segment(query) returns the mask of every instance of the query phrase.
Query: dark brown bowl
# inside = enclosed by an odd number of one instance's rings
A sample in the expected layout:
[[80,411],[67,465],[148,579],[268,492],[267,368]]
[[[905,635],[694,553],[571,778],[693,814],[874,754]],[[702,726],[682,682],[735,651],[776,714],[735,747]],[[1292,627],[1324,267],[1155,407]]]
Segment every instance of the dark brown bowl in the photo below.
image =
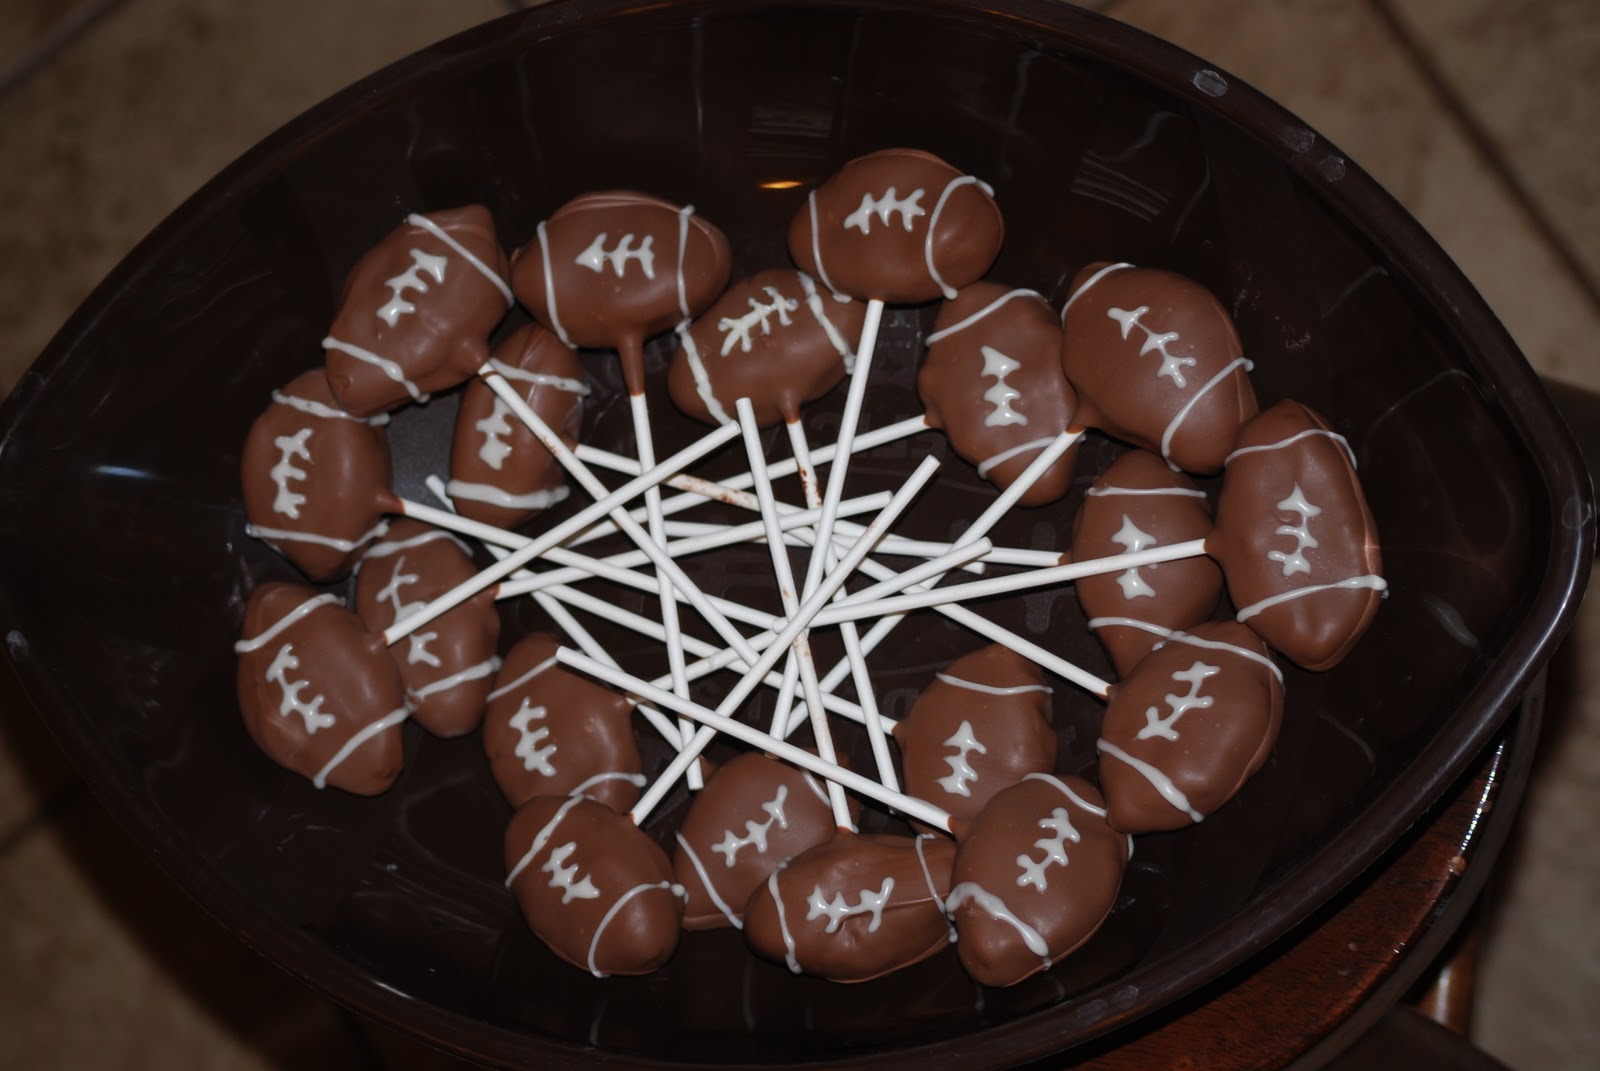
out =
[[[1423,230],[1338,150],[1270,101],[1189,55],[1121,25],[1044,0],[697,0],[671,5],[574,0],[548,4],[456,37],[362,81],[267,138],[166,220],[80,309],[5,403],[0,462],[0,607],[10,659],[35,704],[104,802],[200,903],[248,943],[341,1002],[447,1048],[506,1066],[618,1061],[680,1065],[999,1066],[1067,1048],[1171,1003],[1285,934],[1393,843],[1485,743],[1568,626],[1588,570],[1595,515],[1580,461],[1535,378],[1482,300]],[[500,836],[509,812],[487,775],[476,738],[442,742],[410,729],[402,781],[377,800],[313,790],[252,748],[234,706],[232,642],[251,586],[293,570],[244,534],[236,471],[244,431],[273,388],[315,362],[347,269],[406,212],[485,202],[512,248],[554,207],[583,190],[631,185],[698,206],[730,235],[741,274],[784,261],[783,226],[808,187],[853,155],[888,145],[920,145],[991,181],[1011,227],[995,278],[1037,288],[1056,301],[1083,264],[1108,257],[1175,269],[1202,279],[1235,312],[1264,402],[1292,396],[1325,413],[1354,446],[1384,543],[1390,593],[1366,641],[1332,673],[1290,672],[1284,733],[1269,764],[1233,803],[1192,831],[1140,839],[1120,904],[1099,936],[1053,971],[1007,991],[978,989],[947,955],[876,983],[836,987],[749,957],[736,934],[690,934],[670,966],[649,978],[597,980],[560,964],[526,931],[501,883]],[[896,417],[920,411],[910,382],[930,309],[892,312],[873,396]],[[1093,666],[1104,666],[1069,592],[993,611]],[[884,695],[899,714],[934,664],[973,642],[936,626],[885,657]],[[440,465],[451,399],[395,420],[401,491]],[[1096,703],[1058,694],[1064,769],[1092,771]],[[914,521],[939,529],[984,494],[955,464],[944,493]],[[1001,538],[1059,540],[1070,510],[1018,514]],[[587,433],[626,443],[624,407],[598,405]],[[1085,448],[1084,481],[1118,449],[1099,441]],[[690,430],[660,406],[665,448]],[[891,457],[862,476],[890,482],[905,462]],[[606,392],[618,382],[613,360],[589,364]]]

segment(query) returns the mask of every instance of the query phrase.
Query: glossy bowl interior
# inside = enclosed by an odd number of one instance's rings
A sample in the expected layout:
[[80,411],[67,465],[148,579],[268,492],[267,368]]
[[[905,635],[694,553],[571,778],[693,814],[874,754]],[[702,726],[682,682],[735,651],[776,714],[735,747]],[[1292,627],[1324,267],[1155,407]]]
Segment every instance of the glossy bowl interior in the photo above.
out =
[[[794,1063],[1000,1066],[1081,1043],[1191,993],[1304,919],[1400,835],[1483,745],[1566,626],[1586,571],[1594,517],[1577,458],[1529,370],[1477,295],[1421,229],[1334,147],[1269,101],[1183,52],[1095,16],[1043,0],[635,3],[571,0],[499,20],[388,68],[315,108],[249,152],[175,213],[96,291],[6,402],[0,458],[0,601],[9,655],[28,693],[101,797],[200,903],[253,946],[343,1002],[446,1047],[507,1066],[609,1059],[712,1065]],[[316,362],[348,268],[405,213],[484,202],[513,249],[558,205],[584,190],[632,186],[695,205],[731,237],[737,276],[785,261],[783,230],[808,188],[855,154],[893,145],[921,146],[990,181],[1010,226],[993,278],[1038,289],[1059,305],[1072,274],[1093,259],[1118,259],[1190,273],[1221,295],[1236,317],[1264,404],[1292,396],[1327,414],[1353,445],[1383,540],[1391,591],[1366,641],[1332,673],[1289,672],[1287,719],[1274,757],[1234,803],[1189,832],[1141,838],[1116,913],[1088,946],[1048,973],[1004,992],[977,988],[948,955],[861,987],[800,978],[748,955],[736,933],[690,935],[669,967],[648,978],[597,980],[557,963],[526,930],[501,882],[500,840],[509,812],[489,779],[477,738],[440,742],[411,727],[401,783],[377,800],[317,791],[263,759],[247,741],[235,706],[232,644],[250,588],[294,571],[246,535],[236,476],[243,434],[273,388]],[[880,418],[920,412],[911,382],[931,308],[889,313],[872,395]],[[933,667],[975,641],[933,624],[882,658],[885,707],[902,714]],[[996,616],[1103,671],[1069,591],[995,608]],[[395,419],[400,491],[442,466],[452,400]],[[1119,448],[1094,440],[1067,507],[1018,514],[997,538],[1058,546],[1084,484]],[[1097,703],[1064,693],[1056,699],[1065,770],[1092,772]],[[907,523],[940,532],[986,494],[957,461],[941,495]],[[626,447],[626,406],[593,406],[585,435]],[[893,483],[909,454],[891,451],[861,466],[862,480]],[[659,403],[662,452],[693,431]],[[614,359],[588,362],[603,399],[619,384]],[[522,607],[507,614],[516,630],[539,623]],[[838,399],[809,418],[825,434]]]

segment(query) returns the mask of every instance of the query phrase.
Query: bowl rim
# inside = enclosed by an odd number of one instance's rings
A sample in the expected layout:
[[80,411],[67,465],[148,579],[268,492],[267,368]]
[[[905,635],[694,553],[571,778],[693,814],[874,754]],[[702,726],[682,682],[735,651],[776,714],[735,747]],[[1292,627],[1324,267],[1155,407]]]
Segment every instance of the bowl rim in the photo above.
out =
[[[944,1041],[828,1059],[828,1067],[867,1067],[893,1062],[949,1068],[1037,1058],[1120,1028],[1215,979],[1285,935],[1375,861],[1486,745],[1574,620],[1592,562],[1597,519],[1588,474],[1569,432],[1504,327],[1443,249],[1385,189],[1311,127],[1234,75],[1141,30],[1058,0],[683,0],[648,6],[633,0],[553,0],[479,24],[375,71],[292,118],[237,158],[176,208],[118,264],[75,311],[0,407],[0,426],[14,430],[56,368],[71,359],[114,295],[136,281],[205,220],[341,124],[382,108],[425,82],[461,76],[476,64],[503,60],[549,36],[626,18],[807,9],[996,20],[1063,53],[1091,56],[1096,63],[1129,73],[1217,116],[1283,164],[1340,215],[1375,238],[1377,248],[1449,333],[1513,431],[1540,457],[1550,505],[1544,575],[1509,628],[1507,647],[1462,698],[1452,723],[1466,729],[1430,740],[1392,782],[1317,854],[1343,860],[1322,875],[1298,868],[1277,883],[1270,903],[1233,919],[1159,960],[1167,985],[1152,984],[1150,966],[1073,997],[1084,1006],[1067,1017],[1055,1006],[964,1036],[956,1053]],[[605,1063],[620,1058],[568,1042],[494,1025],[411,998],[383,984],[308,934],[289,931],[241,898],[125,785],[47,674],[8,643],[6,656],[26,695],[102,803],[192,899],[240,940],[319,992],[366,1016],[398,1026],[435,1047],[512,1067],[534,1048],[568,1059]],[[0,584],[0,617],[8,631],[17,616],[8,587]],[[1309,149],[1284,141],[1286,130],[1313,133]],[[626,1062],[640,1066],[684,1065],[629,1053]]]

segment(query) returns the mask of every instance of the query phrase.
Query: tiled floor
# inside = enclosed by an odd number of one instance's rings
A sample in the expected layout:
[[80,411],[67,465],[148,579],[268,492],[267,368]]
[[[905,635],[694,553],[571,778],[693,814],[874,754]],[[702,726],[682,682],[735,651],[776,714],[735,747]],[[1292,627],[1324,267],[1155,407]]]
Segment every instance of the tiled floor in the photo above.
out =
[[[1540,371],[1600,392],[1600,110],[1591,91],[1600,81],[1600,6],[1592,0],[1327,0],[1278,5],[1242,0],[1110,0],[1106,12],[1179,43],[1286,104],[1387,185],[1460,262]],[[213,0],[12,0],[0,22],[0,291],[0,384],[12,383],[61,322],[133,243],[197,185],[270,129],[358,75],[451,32],[519,6],[511,0],[286,0],[270,5]],[[85,1066],[326,1067],[386,1068],[446,1065],[408,1041],[355,1023],[224,936],[124,840],[11,694],[0,696],[0,1066],[51,1069]],[[1600,664],[1581,655],[1600,649],[1600,598],[1591,600],[1556,670],[1560,686],[1509,874],[1489,916],[1475,1039],[1516,1069],[1579,1069],[1600,1063],[1600,1029],[1591,1005],[1600,987],[1600,939],[1591,914],[1600,894],[1600,867],[1584,822],[1600,792]]]

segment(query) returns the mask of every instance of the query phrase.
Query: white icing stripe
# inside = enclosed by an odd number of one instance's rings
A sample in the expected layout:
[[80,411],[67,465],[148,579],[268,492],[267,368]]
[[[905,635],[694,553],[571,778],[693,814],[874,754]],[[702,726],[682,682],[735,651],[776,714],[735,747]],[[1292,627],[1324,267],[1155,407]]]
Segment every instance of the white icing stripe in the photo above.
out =
[[1357,468],[1356,459],[1353,451],[1345,437],[1330,430],[1314,428],[1305,430],[1273,443],[1242,447],[1231,452],[1224,460],[1225,465],[1229,464],[1237,457],[1245,454],[1284,448],[1310,436],[1325,436],[1330,438],[1342,447],[1350,462],[1352,469]]
[[364,554],[364,560],[379,558],[441,540],[446,540],[454,544],[464,553],[470,556],[471,550],[464,542],[450,533],[440,530],[432,530],[401,540],[384,541],[373,544]]
[[976,470],[980,478],[986,478],[989,471],[1008,460],[1021,454],[1040,450],[1054,442],[1054,437],[1039,439],[1024,443],[1001,452],[991,457],[980,464]]
[[1161,440],[1161,456],[1170,462],[1170,443],[1178,428],[1201,399],[1206,394],[1221,382],[1237,368],[1243,366],[1246,372],[1253,370],[1253,364],[1245,358],[1241,357],[1234,360],[1208,380],[1187,402],[1174,417],[1165,430]]
[[1165,773],[1155,767],[1132,756],[1104,739],[1100,739],[1096,745],[1102,753],[1109,754],[1127,764],[1144,777],[1168,803],[1197,823],[1202,821],[1204,816],[1192,808],[1186,796]]
[[1173,631],[1165,642],[1170,643],[1182,643],[1202,648],[1226,651],[1258,663],[1268,668],[1282,684],[1283,675],[1281,670],[1272,659],[1255,651],[1229,643],[1201,638],[1182,631]]
[[549,386],[563,391],[581,396],[587,396],[591,394],[590,386],[578,380],[542,373],[531,372],[507,364],[491,357],[490,364],[504,378],[533,384],[539,386]]
[[919,834],[915,839],[916,852],[931,900],[937,907],[945,921],[949,932],[949,942],[954,943],[957,939],[957,932],[942,899],[939,895],[923,847],[925,841],[932,839],[933,834]]
[[774,902],[781,936],[785,946],[785,961],[791,972],[797,974],[801,973],[801,968],[796,955],[795,941],[789,928],[780,891],[777,882],[778,876],[784,868],[782,864],[769,875],[767,882],[768,891]]
[[561,323],[557,307],[557,303],[545,221],[541,221],[537,227],[543,274],[546,303],[549,320],[563,344],[572,347],[572,342]]
[[642,774],[637,774],[620,771],[605,771],[592,776],[568,791],[567,795],[574,796],[587,795],[589,789],[596,785],[607,782],[620,780],[629,782],[636,787],[643,787],[647,780]]
[[388,378],[404,387],[413,400],[420,403],[427,401],[429,396],[421,391],[419,387],[407,377],[399,364],[372,352],[329,336],[322,341],[323,348],[339,351],[378,368]]
[[833,293],[838,293],[837,289],[831,282],[824,267],[819,238],[819,225],[816,206],[816,191],[812,190],[808,197],[808,209],[810,225],[812,253],[819,281]]
[[981,309],[955,324],[929,334],[923,344],[930,346],[980,321],[990,315],[1012,299],[1025,296],[1043,300],[1042,294],[1030,289],[1017,288],[1005,293]]
[[1204,491],[1198,489],[1178,488],[1133,488],[1117,486],[1110,486],[1103,488],[1091,488],[1085,493],[1090,497],[1113,496],[1136,496],[1169,495],[1199,498],[1203,500],[1207,497]]
[[[803,272],[796,272],[805,295],[805,302],[808,308],[839,356],[847,375],[854,374],[855,356],[848,341],[839,333],[837,328],[826,314],[822,297],[811,277]],[[837,296],[833,300],[840,300]]]
[[1058,778],[1053,775],[1044,773],[1031,773],[1024,775],[1024,780],[1037,780],[1044,781],[1050,784],[1083,810],[1102,818],[1106,817],[1108,813],[1106,809],[1093,804],[1084,799]]
[[1003,900],[984,889],[975,882],[963,882],[954,887],[945,904],[947,912],[953,913],[970,900],[995,919],[1011,925],[1020,935],[1029,951],[1041,958],[1047,968],[1051,963],[1048,954],[1048,945],[1039,933],[1013,913]]
[[924,245],[925,265],[930,278],[940,288],[946,299],[954,299],[957,295],[957,291],[948,285],[938,273],[934,260],[933,242],[939,217],[949,198],[955,189],[968,185],[977,185],[987,195],[992,197],[993,191],[989,185],[970,175],[963,175],[949,182],[942,191],[929,218]]
[[570,810],[585,798],[573,795],[560,805],[549,821],[536,833],[527,851],[512,869],[505,880],[504,887],[510,888],[523,869],[530,863],[553,835],[554,831]]
[[595,962],[598,946],[606,929],[627,902],[644,892],[657,889],[666,890],[677,890],[681,895],[681,888],[664,881],[636,886],[623,893],[610,907],[599,923],[592,938],[587,959],[587,966],[593,977],[602,978],[607,976],[598,969]]
[[275,389],[271,396],[273,402],[287,406],[312,416],[329,419],[341,419],[376,426],[386,425],[391,417],[385,412],[369,418],[359,418],[343,410],[318,401],[284,393]]
[[255,637],[243,638],[234,644],[235,653],[246,653],[257,650],[271,642],[284,631],[322,606],[331,605],[344,606],[343,600],[332,594],[326,593],[313,596],[300,603]]
[[479,258],[432,220],[422,215],[413,213],[407,216],[407,222],[427,231],[450,248],[495,285],[505,298],[509,307],[515,300],[510,288],[503,279]]
[[1144,621],[1135,618],[1111,616],[1089,618],[1087,625],[1091,630],[1097,631],[1103,628],[1116,627],[1123,627],[1136,629],[1166,638],[1174,634],[1172,630]]
[[563,501],[570,495],[570,488],[564,484],[552,488],[518,495],[488,484],[451,480],[446,484],[446,492],[452,499],[466,499],[488,503],[508,509],[526,509],[543,510]]
[[442,678],[414,691],[408,691],[409,698],[419,703],[432,695],[453,689],[467,682],[490,676],[498,670],[501,660],[497,657],[493,657],[449,676]]
[[1045,685],[1024,685],[1004,687],[986,685],[940,672],[936,674],[936,679],[951,685],[997,696],[1011,696],[1035,691],[1052,694],[1054,689]]
[[553,655],[534,666],[518,678],[490,692],[486,698],[486,702],[490,702],[517,689],[527,682],[556,664],[559,659]]
[[684,837],[679,833],[675,835],[677,842],[690,861],[696,873],[713,904],[736,929],[743,929],[743,918],[735,914],[717,890],[698,854]]
[[1062,311],[1063,321],[1067,311],[1075,300],[1108,274],[1123,269],[1133,268],[1132,263],[1120,262],[1108,265],[1095,273],[1070,295],[1065,304]]
[[818,799],[824,802],[828,801],[827,792],[818,781],[809,771],[800,770],[801,775],[811,790]]
[[406,720],[411,712],[409,707],[402,706],[366,726],[352,736],[313,778],[313,785],[319,789],[325,788],[328,775],[358,749],[374,736]]
[[726,425],[733,422],[715,395],[707,369],[691,333],[686,325],[679,332],[687,363],[696,386],[696,392],[706,406],[709,413],[719,424]]
[[1316,593],[1333,590],[1353,590],[1368,589],[1383,592],[1387,587],[1386,581],[1380,576],[1369,574],[1353,577],[1333,583],[1303,586],[1260,601],[1240,609],[1236,614],[1236,620],[1242,622],[1276,605]]
[[695,210],[692,205],[686,205],[679,210],[678,247],[676,277],[678,300],[682,320],[687,322],[691,317],[686,295],[685,262],[689,219]]
[[268,528],[247,523],[246,535],[268,541],[301,542],[325,546],[348,553],[354,550],[369,540],[380,536],[388,530],[389,522],[385,520],[380,522],[366,533],[354,540],[345,539],[308,532]]

